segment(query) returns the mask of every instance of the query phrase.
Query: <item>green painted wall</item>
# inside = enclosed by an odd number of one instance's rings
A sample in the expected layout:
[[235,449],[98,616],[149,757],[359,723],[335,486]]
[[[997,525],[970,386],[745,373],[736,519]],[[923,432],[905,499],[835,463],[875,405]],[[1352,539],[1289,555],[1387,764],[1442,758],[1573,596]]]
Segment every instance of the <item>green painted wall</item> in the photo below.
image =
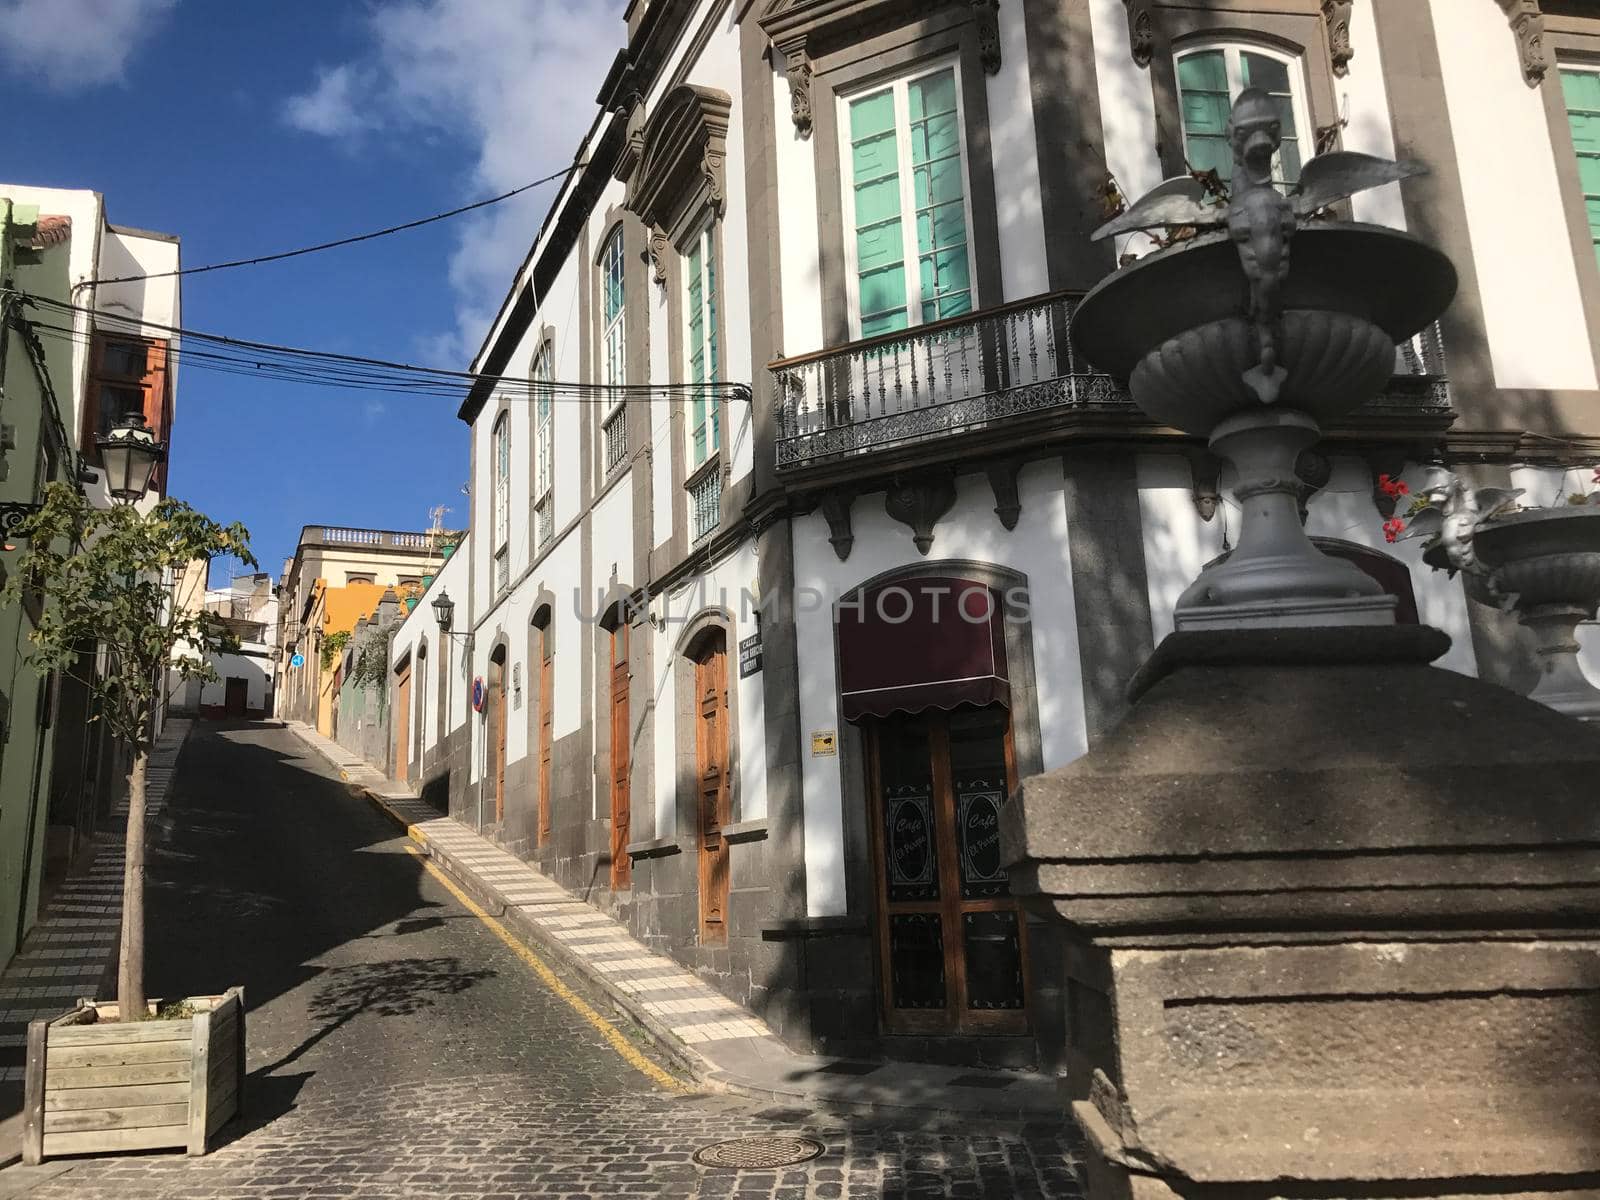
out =
[[[0,965],[8,961],[37,916],[53,758],[55,691],[27,662],[32,619],[23,605],[0,607],[0,786]],[[48,478],[65,479],[70,468],[70,456],[56,452],[54,470],[47,470],[42,449],[49,434],[46,418],[46,390],[24,336],[9,321],[4,329],[4,372],[0,379],[0,422],[12,428],[15,446],[5,454],[0,501],[37,502]],[[69,297],[67,242],[34,250],[18,244],[18,227],[12,224],[10,204],[0,196],[0,235],[7,245],[0,270],[10,269],[17,290],[66,301]],[[42,339],[46,372],[64,401],[70,398],[70,345],[63,339]],[[13,554],[0,549],[0,567],[8,570]]]

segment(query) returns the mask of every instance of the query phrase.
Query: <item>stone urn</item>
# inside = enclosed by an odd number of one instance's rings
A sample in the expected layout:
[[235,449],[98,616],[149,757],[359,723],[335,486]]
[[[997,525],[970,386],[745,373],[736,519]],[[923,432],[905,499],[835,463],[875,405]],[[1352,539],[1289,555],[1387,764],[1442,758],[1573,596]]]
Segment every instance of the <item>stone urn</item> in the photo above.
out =
[[[1486,578],[1464,575],[1469,596],[1480,603],[1501,606],[1508,603],[1536,639],[1541,678],[1529,696],[1564,714],[1600,722],[1600,690],[1586,677],[1578,660],[1577,624],[1595,619],[1600,603],[1600,505],[1589,504],[1529,509],[1494,518],[1476,527],[1472,542],[1478,560],[1489,571]],[[1424,560],[1438,569],[1448,565],[1443,546],[1435,545],[1424,552]]]
[[1127,380],[1133,401],[1151,417],[1209,441],[1212,450],[1235,467],[1242,525],[1237,547],[1225,562],[1208,567],[1180,598],[1175,615],[1176,629],[1391,624],[1396,601],[1354,565],[1323,555],[1306,537],[1299,516],[1295,459],[1321,437],[1321,421],[1343,416],[1379,393],[1394,373],[1397,345],[1430,325],[1454,297],[1456,274],[1446,255],[1408,234],[1375,225],[1316,223],[1295,230],[1277,330],[1277,361],[1284,375],[1274,401],[1265,403],[1245,378],[1260,356],[1259,327],[1251,321],[1252,290],[1234,241],[1225,233],[1203,235],[1148,256],[1108,277],[1087,295],[1074,316],[1070,332],[1080,352],[1100,369]]

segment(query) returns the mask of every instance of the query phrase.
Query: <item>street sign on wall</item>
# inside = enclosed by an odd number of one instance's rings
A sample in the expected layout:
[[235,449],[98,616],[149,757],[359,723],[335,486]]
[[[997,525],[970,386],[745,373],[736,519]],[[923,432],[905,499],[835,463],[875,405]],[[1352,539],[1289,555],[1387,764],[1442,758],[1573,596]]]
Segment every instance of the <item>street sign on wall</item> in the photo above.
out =
[[290,664],[292,668],[302,668],[305,664],[305,659],[303,654],[297,652],[291,657]]

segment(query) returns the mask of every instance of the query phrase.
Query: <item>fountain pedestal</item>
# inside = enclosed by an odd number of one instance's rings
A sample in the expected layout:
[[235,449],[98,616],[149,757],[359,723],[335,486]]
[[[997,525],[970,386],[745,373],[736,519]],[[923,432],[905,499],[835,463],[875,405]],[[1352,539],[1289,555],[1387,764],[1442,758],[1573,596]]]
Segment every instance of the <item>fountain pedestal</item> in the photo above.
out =
[[1165,1196],[1340,1196],[1559,1194],[1594,1184],[1600,1151],[1600,733],[1504,689],[1427,665],[1449,644],[1435,629],[1392,627],[1173,634],[1140,675],[1130,716],[1080,761],[1026,781],[1003,814],[1002,835],[1014,895],[1069,927],[1064,1101],[1086,1144],[1081,1174],[1091,1200]]

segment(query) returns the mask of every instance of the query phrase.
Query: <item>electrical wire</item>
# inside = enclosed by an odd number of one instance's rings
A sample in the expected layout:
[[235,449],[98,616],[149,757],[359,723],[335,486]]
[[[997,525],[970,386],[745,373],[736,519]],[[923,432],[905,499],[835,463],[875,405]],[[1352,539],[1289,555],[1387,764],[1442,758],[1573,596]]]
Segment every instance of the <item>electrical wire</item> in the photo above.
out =
[[265,264],[368,241],[424,226],[503,202],[539,186],[565,177],[587,165],[587,161],[575,163],[564,169],[492,197],[394,226],[300,248],[271,254],[169,271],[80,281],[73,290],[98,284],[117,284],[152,279],[180,277],[240,267]]
[[[732,399],[749,399],[749,385],[726,381],[607,384],[464,372],[230,337],[145,321],[129,323],[168,334],[178,341],[168,347],[168,355],[177,363],[231,375],[314,386],[462,399],[473,389],[487,383],[498,397],[514,400],[544,398],[559,401],[614,405],[628,402],[723,394]],[[94,335],[85,328],[32,320],[32,326],[46,336],[86,345]],[[124,320],[92,309],[20,293],[31,306],[58,312]]]

